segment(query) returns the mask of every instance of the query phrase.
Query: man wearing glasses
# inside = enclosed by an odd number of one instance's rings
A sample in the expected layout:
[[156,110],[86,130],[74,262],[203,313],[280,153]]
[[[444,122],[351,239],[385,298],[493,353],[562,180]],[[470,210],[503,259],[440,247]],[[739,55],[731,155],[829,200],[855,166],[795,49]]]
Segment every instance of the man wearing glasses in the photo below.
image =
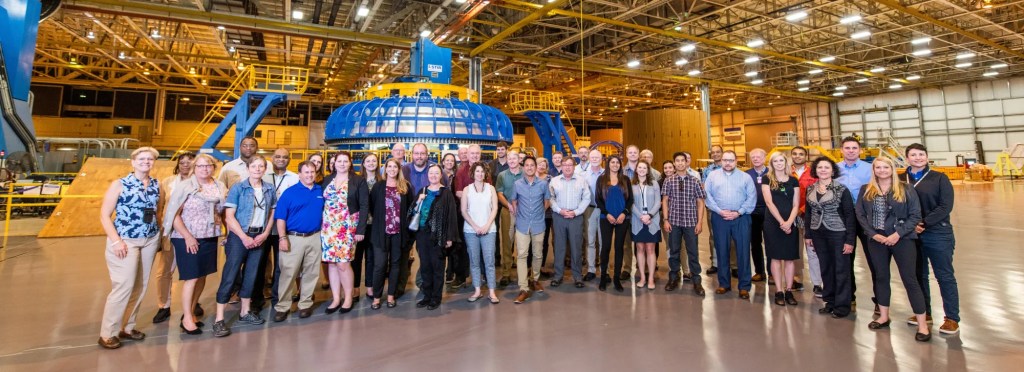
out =
[[[711,223],[718,261],[724,263],[729,261],[730,240],[734,241],[739,275],[739,297],[744,300],[749,299],[749,291],[751,287],[751,269],[750,252],[751,214],[756,206],[757,198],[754,184],[750,176],[743,172],[736,170],[736,153],[729,150],[723,153],[721,158],[722,168],[709,173],[705,183],[707,209],[711,211]],[[720,270],[718,274],[718,283],[717,294],[723,294],[731,291],[731,279],[728,270]]]

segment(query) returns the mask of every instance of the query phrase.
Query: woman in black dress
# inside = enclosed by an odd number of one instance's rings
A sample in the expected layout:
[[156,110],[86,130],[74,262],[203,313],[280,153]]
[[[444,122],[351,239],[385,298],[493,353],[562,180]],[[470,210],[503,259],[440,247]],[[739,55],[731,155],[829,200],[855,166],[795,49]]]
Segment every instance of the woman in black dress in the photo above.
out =
[[794,280],[794,261],[799,259],[799,236],[796,221],[798,214],[799,196],[799,185],[797,180],[789,174],[790,164],[784,153],[780,152],[775,152],[768,158],[771,169],[761,182],[761,186],[767,208],[773,218],[765,218],[763,229],[767,254],[771,259],[771,273],[775,280],[776,291],[774,300],[775,304],[783,306],[787,304],[796,306],[797,302],[792,293],[792,287]]

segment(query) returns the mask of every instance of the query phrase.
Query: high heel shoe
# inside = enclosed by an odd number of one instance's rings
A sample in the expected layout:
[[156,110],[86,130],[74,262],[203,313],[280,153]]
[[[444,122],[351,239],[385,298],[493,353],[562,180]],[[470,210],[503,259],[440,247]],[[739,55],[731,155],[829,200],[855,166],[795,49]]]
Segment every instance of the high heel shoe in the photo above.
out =
[[201,328],[203,327],[199,324],[201,322],[196,322],[196,324],[197,328],[193,330],[189,330],[185,328],[184,324],[182,323],[179,324],[182,331],[187,334],[190,335],[199,335],[203,333],[203,332]]
[[780,291],[776,291],[774,295],[774,303],[779,306],[784,306],[786,305],[784,293]]
[[[206,325],[201,321],[196,321],[194,322],[198,328],[202,328]],[[184,315],[180,318],[180,322],[182,322],[183,323]],[[184,327],[182,323],[181,326],[181,327],[184,331]]]
[[350,312],[354,309],[354,303],[353,306],[351,306],[347,308],[344,307],[340,307],[339,315],[340,314],[344,314]]
[[333,308],[329,307],[326,308],[325,313],[326,314],[332,314],[338,311],[341,307],[341,305],[338,306]]

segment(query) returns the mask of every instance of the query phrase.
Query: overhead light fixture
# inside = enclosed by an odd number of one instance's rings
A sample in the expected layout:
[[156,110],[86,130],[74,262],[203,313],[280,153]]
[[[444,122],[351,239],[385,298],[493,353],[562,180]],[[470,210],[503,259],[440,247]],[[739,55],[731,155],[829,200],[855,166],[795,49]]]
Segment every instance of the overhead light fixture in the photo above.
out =
[[123,60],[127,58],[126,53],[122,51],[123,52],[119,52],[118,57],[119,59]]
[[876,67],[869,70],[872,73],[880,73],[885,71],[887,69],[884,67]]
[[148,69],[143,71],[143,75],[147,75],[146,76],[150,75],[150,71]]
[[842,96],[844,95],[844,92],[835,92],[831,95],[833,96],[837,96],[835,97]]
[[817,74],[819,74],[823,72],[823,70],[821,69],[813,69],[807,72],[812,75]]
[[674,27],[675,32],[676,31],[681,31],[683,27],[678,25]]
[[463,4],[467,2],[467,0],[456,0],[454,1],[458,4]]
[[695,50],[696,46],[695,44],[686,44],[680,47],[680,51],[685,52],[690,52]]
[[239,70],[244,70],[245,68],[245,67],[244,63],[238,63],[237,68]]
[[805,85],[810,84],[810,80],[808,79],[801,79],[803,80],[798,80],[797,83],[799,85]]
[[88,31],[86,37],[89,39],[95,39],[95,33],[92,31]]
[[424,38],[430,37],[432,33],[430,30],[422,30],[419,35]]
[[906,80],[911,81],[913,81],[921,79],[921,76],[919,75],[911,75],[906,77]]
[[972,52],[964,52],[966,53],[961,53],[956,55],[955,59],[959,60],[972,58],[976,56],[976,54]]
[[807,17],[808,15],[807,11],[802,10],[798,10],[794,12],[789,14],[784,18],[788,21],[793,22],[798,21],[803,19]]
[[237,50],[236,49],[234,46],[230,46],[232,47],[229,47],[228,51],[232,53],[233,53]]
[[627,62],[627,67],[631,68],[635,68],[640,66],[640,61],[635,59]]
[[79,64],[76,57],[70,57],[69,62],[70,65],[77,65]]
[[182,97],[180,100],[184,102],[189,102],[190,100],[190,98],[188,97]]
[[921,50],[916,50],[912,52],[912,55],[917,56],[926,56],[931,54],[931,50],[929,49],[919,49]]
[[751,57],[747,57],[744,61],[746,63],[754,63],[759,61],[761,59],[757,56],[749,56]]
[[748,71],[750,72],[746,72],[745,75],[747,77],[753,77],[758,75],[758,71]]
[[189,73],[193,75],[197,74],[196,73],[196,71],[195,67],[190,67],[189,69]]
[[966,68],[971,66],[973,64],[970,62],[962,62],[964,63],[959,63],[954,66],[954,67],[959,68]]
[[159,39],[161,36],[158,30],[156,29],[152,29],[150,34],[151,38],[155,39]]
[[868,81],[870,79],[866,78],[859,78],[854,81],[858,83],[863,83]]
[[304,12],[301,10],[293,10],[292,13],[292,19],[295,20],[302,20],[304,17]]
[[889,89],[899,89],[903,87],[902,84],[896,83],[895,84],[891,84],[889,87]]
[[925,37],[921,37],[911,40],[911,44],[913,45],[917,45],[926,44],[930,42],[931,38],[926,36]]
[[694,70],[690,70],[688,73],[689,76],[693,76],[700,75],[701,73],[701,71],[697,69],[692,69]]
[[1004,63],[998,63],[991,66],[989,66],[993,69],[999,69],[1008,67],[1008,64]]
[[798,91],[801,92],[805,92],[809,90],[811,88],[807,87],[802,87],[798,88]]
[[528,79],[526,79],[525,81],[524,79],[524,84],[529,84],[532,82]]
[[208,83],[207,79],[202,79],[201,81],[201,85],[205,86],[209,84]]
[[852,15],[841,18],[839,22],[844,25],[859,22],[863,18],[859,15]]
[[763,46],[766,42],[762,39],[757,39],[747,42],[746,46],[750,48],[755,48]]
[[834,56],[826,56],[819,59],[820,62],[827,63],[832,62],[836,60],[836,57]]
[[763,83],[763,80],[761,79],[756,79],[751,81],[751,84],[755,85],[759,85]]
[[995,71],[988,71],[982,74],[982,76],[986,77],[990,77],[995,76],[999,74],[999,72]]
[[216,29],[221,31],[225,30],[225,26],[221,25],[218,25],[216,28]]
[[680,66],[684,65],[688,63],[688,60],[684,58],[681,58],[677,60],[676,59],[675,64],[676,66]]
[[357,13],[357,17],[364,17],[368,15],[369,15],[370,9],[365,6],[366,5],[362,5],[358,8]]
[[848,89],[849,88],[845,85],[842,85],[835,87],[835,90],[838,91],[844,91]]
[[871,36],[871,32],[868,30],[863,30],[852,33],[850,36],[853,39],[863,39],[868,37]]

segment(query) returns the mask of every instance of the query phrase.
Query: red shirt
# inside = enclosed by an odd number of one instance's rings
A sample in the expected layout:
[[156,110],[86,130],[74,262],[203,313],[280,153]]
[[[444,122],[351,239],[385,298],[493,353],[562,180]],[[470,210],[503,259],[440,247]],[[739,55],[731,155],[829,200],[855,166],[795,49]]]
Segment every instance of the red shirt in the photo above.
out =
[[[460,165],[456,171],[454,182],[454,187],[453,192],[461,192],[467,186],[473,183],[473,177],[471,173],[470,174],[471,164],[465,164]],[[485,175],[485,183],[491,183],[490,177]]]
[[804,211],[804,208],[806,204],[807,188],[817,182],[817,178],[813,177],[812,174],[813,170],[805,163],[805,169],[802,175],[797,176],[795,169],[791,174],[798,179],[800,190],[800,204],[799,206],[801,215]]

